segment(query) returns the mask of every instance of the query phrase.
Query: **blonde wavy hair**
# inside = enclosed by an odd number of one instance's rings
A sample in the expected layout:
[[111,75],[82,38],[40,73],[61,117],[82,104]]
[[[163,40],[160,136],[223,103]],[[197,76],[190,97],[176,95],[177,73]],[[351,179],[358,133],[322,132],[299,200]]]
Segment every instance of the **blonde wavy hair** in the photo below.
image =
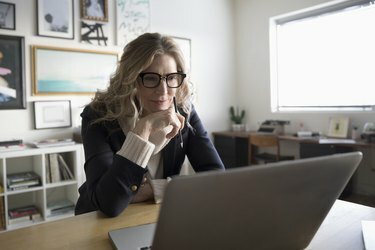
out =
[[[136,96],[137,86],[138,86],[137,79],[140,73],[150,66],[157,55],[162,55],[167,54],[173,57],[176,62],[178,72],[187,73],[187,69],[182,52],[178,45],[171,37],[156,33],[145,33],[129,43],[125,47],[115,73],[111,76],[109,86],[106,90],[97,92],[94,97],[90,105],[93,110],[100,114],[100,117],[93,122],[112,121],[122,118],[129,119],[138,117],[141,108]],[[186,114],[190,114],[191,110],[191,104],[192,86],[188,76],[184,80],[183,84],[177,89],[176,96],[177,105],[182,108]]]

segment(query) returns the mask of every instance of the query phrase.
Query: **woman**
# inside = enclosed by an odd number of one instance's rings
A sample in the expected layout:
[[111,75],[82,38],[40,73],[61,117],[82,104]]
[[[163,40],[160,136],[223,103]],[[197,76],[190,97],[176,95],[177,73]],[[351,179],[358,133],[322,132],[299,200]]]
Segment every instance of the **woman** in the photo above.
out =
[[[82,136],[86,160],[85,164],[86,182],[79,188],[80,196],[76,206],[76,214],[99,210],[111,217],[119,215],[131,202],[137,202],[154,199],[159,202],[167,178],[179,174],[186,155],[195,171],[222,170],[224,167],[199,118],[194,108],[191,104],[191,90],[185,73],[186,69],[182,54],[180,50],[172,38],[155,33],[146,33],[129,43],[125,48],[120,62],[107,90],[96,94],[93,100],[82,112]],[[177,111],[174,106],[174,97],[177,104]]]

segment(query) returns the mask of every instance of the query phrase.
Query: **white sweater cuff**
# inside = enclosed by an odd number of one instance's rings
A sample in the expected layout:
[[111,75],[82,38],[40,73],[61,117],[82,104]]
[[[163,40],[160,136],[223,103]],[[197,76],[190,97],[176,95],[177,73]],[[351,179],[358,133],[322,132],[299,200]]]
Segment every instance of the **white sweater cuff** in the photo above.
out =
[[142,138],[134,133],[130,131],[127,134],[126,138],[121,148],[117,153],[117,154],[122,156],[142,167],[144,168],[146,167],[151,156],[155,148],[154,144]]

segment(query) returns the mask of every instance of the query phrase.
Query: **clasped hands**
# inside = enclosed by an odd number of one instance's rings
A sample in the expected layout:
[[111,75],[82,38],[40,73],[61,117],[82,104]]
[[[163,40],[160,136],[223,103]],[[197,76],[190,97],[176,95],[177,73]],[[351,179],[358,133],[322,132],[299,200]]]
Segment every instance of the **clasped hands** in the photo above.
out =
[[166,139],[170,139],[177,135],[180,129],[182,130],[184,126],[185,120],[184,116],[180,114],[175,112],[174,108],[171,106],[169,109],[152,113],[143,117],[139,119],[135,126],[135,128],[131,131],[146,140],[150,140],[149,139],[151,135],[165,129],[166,127],[171,126],[171,131],[166,134]]

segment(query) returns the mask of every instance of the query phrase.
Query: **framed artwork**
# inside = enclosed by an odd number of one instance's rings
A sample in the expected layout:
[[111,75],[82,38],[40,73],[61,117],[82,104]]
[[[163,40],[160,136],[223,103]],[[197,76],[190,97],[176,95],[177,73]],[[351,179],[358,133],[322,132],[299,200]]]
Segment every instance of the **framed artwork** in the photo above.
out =
[[74,39],[74,9],[73,0],[37,0],[37,19],[38,23],[37,25],[38,35],[41,36],[60,38],[69,39]]
[[84,19],[103,22],[108,22],[108,0],[80,0],[81,6],[81,18]]
[[172,36],[172,37],[177,43],[182,51],[182,52],[184,56],[187,67],[191,70],[191,39],[179,37],[176,37]]
[[15,30],[16,28],[15,9],[15,4],[3,2],[0,2],[0,28],[3,29]]
[[61,101],[40,101],[34,102],[34,121],[35,129],[58,128],[67,127],[71,127],[72,123],[71,118],[71,104],[70,100],[65,100]]
[[149,32],[150,28],[150,0],[116,0],[116,14],[117,45],[122,47],[140,35],[144,33]]
[[345,117],[331,117],[329,121],[329,127],[327,135],[329,137],[343,138],[347,138],[349,125],[349,118]]
[[0,109],[26,109],[25,94],[25,86],[24,63],[24,37],[14,36],[8,36],[0,35]]
[[111,74],[116,70],[118,58],[118,54],[113,52],[100,52],[96,51],[62,48],[42,46],[32,46],[32,71],[33,95],[64,95],[81,94],[85,95],[94,93],[98,90],[103,90],[107,88]]

